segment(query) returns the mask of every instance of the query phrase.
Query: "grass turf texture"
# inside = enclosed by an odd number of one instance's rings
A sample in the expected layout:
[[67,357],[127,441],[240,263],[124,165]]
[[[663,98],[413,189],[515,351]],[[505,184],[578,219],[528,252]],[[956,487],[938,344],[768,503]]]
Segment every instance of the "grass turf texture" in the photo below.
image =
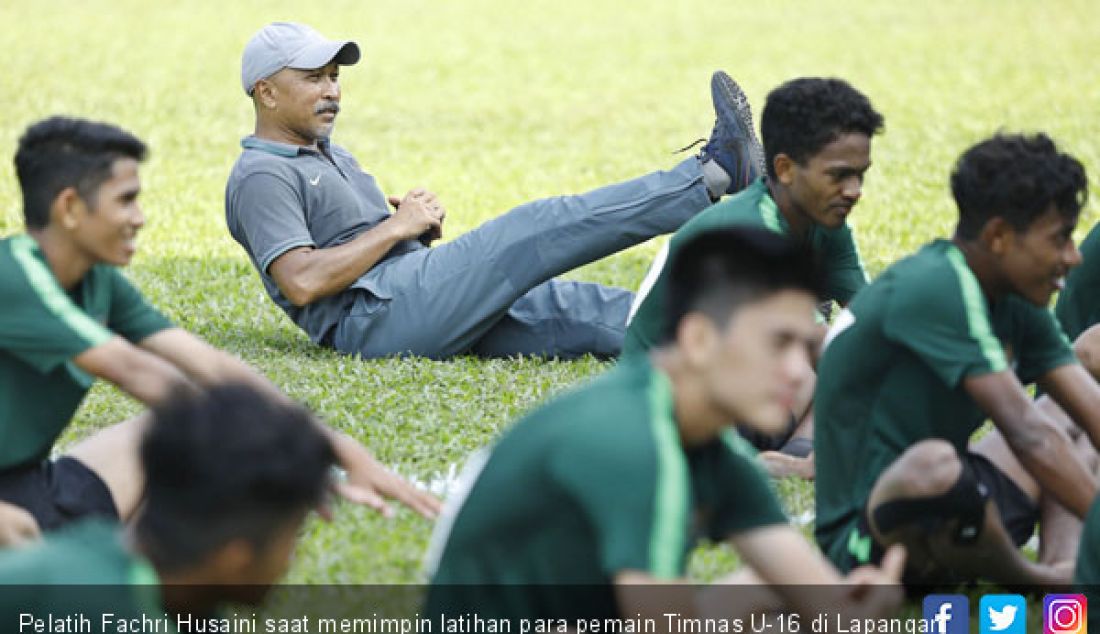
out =
[[[896,3],[845,0],[717,3],[694,0],[599,3],[565,0],[512,3],[475,0],[443,3],[413,0],[400,3],[327,2],[178,3],[110,2],[6,3],[0,6],[0,48],[7,56],[0,92],[0,148],[9,157],[24,126],[51,113],[71,114],[120,123],[148,141],[153,153],[143,170],[147,222],[130,275],[152,300],[180,324],[250,362],[333,424],[359,438],[402,473],[426,481],[439,477],[536,402],[605,368],[595,360],[387,360],[367,362],[316,349],[265,297],[257,277],[223,226],[223,187],[241,137],[251,131],[252,111],[238,84],[242,44],[263,23],[284,18],[311,23],[328,36],[358,39],[364,59],[342,73],[343,104],[335,139],[354,153],[389,194],[420,185],[436,190],[449,209],[446,231],[451,238],[530,198],[577,192],[675,164],[671,151],[708,132],[712,121],[707,84],[712,69],[725,68],[742,84],[759,114],[769,89],[799,74],[845,76],[866,93],[886,117],[887,133],[874,141],[874,164],[853,223],[870,274],[954,226],[946,180],[951,162],[965,147],[996,130],[1046,130],[1087,165],[1094,190],[1100,165],[1100,67],[1091,62],[1100,50],[1089,1]],[[388,522],[368,511],[343,506],[334,524],[311,521],[289,578],[293,582],[413,582],[421,579],[419,567],[431,526],[405,510]],[[138,411],[136,404],[102,383],[89,396],[62,445]],[[572,277],[634,288],[660,244],[654,241],[575,272]],[[0,162],[0,235],[21,231],[20,198],[10,161]],[[731,550],[717,546],[698,551],[691,567],[695,578],[710,579],[737,566]],[[780,482],[780,495],[796,514],[812,507],[812,489],[803,483]],[[1097,220],[1097,205],[1091,202],[1081,219],[1079,238]]]

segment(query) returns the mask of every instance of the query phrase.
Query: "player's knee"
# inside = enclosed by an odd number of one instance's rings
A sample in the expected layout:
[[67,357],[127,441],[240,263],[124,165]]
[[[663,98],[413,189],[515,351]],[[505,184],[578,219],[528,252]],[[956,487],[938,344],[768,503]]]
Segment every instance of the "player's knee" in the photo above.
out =
[[896,463],[898,469],[896,475],[899,484],[898,488],[901,497],[923,497],[943,495],[953,487],[959,478],[962,467],[958,452],[949,442],[939,439],[930,439],[916,444],[903,453]]
[[911,448],[898,460],[905,470],[900,476],[909,478],[907,493],[883,501],[870,510],[873,525],[882,536],[902,528],[917,527],[926,535],[942,529],[951,530],[953,539],[959,544],[972,543],[980,534],[984,524],[987,493],[973,469],[961,459],[955,448],[945,441],[926,441]]
[[1074,344],[1074,352],[1086,370],[1094,377],[1100,378],[1100,324],[1091,327],[1080,335],[1076,340]]

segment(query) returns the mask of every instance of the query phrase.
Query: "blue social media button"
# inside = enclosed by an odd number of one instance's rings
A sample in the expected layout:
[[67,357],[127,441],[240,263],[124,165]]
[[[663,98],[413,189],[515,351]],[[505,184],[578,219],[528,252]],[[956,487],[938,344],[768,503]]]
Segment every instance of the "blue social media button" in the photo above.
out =
[[997,594],[983,596],[980,601],[979,614],[980,634],[1026,634],[1027,607],[1025,598],[1018,594]]
[[969,604],[967,595],[952,594],[950,595],[927,595],[923,601],[923,617],[928,625],[928,633],[933,634],[969,634]]

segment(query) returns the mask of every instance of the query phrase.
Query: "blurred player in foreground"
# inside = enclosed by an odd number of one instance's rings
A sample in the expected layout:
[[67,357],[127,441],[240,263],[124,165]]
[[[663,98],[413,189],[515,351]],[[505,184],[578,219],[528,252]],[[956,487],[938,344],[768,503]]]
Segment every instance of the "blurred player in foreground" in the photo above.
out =
[[[821,281],[811,255],[771,231],[744,227],[703,233],[684,245],[672,262],[664,339],[650,354],[632,356],[592,383],[555,399],[523,418],[488,453],[472,459],[462,484],[446,506],[427,558],[432,578],[427,612],[474,612],[501,617],[608,617],[678,613],[693,616],[739,616],[745,610],[780,603],[804,613],[845,612],[880,615],[897,605],[897,588],[867,587],[867,582],[897,582],[905,555],[898,549],[883,562],[883,569],[863,568],[845,579],[789,524],[753,451],[733,430],[730,421],[742,421],[766,433],[785,426],[791,402],[807,376]],[[682,582],[690,545],[699,536],[730,541],[758,581],[757,591],[660,592],[646,586]],[[802,591],[790,584],[843,584],[848,585]]]
[[[323,504],[335,458],[331,442],[304,409],[252,387],[226,384],[194,396],[181,393],[156,408],[140,446],[141,463],[146,475],[146,496],[136,519],[128,526],[97,518],[71,524],[33,547],[6,550],[0,556],[0,584],[16,586],[3,589],[0,614],[14,623],[15,614],[52,615],[85,614],[99,627],[104,613],[117,620],[168,615],[172,629],[143,628],[124,631],[176,631],[176,613],[198,619],[216,619],[217,607],[228,601],[255,604],[286,571],[306,514]],[[184,631],[228,631],[207,620],[205,630],[194,627]]]

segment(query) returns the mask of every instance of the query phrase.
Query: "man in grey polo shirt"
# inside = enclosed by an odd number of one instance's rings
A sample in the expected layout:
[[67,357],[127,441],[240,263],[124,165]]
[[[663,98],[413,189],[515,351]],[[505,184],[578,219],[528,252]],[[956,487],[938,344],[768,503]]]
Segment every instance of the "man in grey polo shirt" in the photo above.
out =
[[349,152],[329,141],[340,106],[339,66],[355,64],[361,55],[354,41],[330,41],[305,25],[275,22],[261,29],[246,45],[242,61],[242,88],[252,98],[256,114],[255,133],[242,141],[243,150],[230,175],[226,192],[227,225],[234,238],[246,249],[270,296],[315,342],[366,357],[410,354],[441,358],[467,353],[489,356],[528,354],[568,357],[590,353],[607,357],[619,354],[633,294],[625,290],[588,283],[556,280],[552,277],[660,234],[672,232],[723,194],[738,191],[759,176],[762,160],[747,101],[735,83],[724,73],[715,73],[711,86],[717,117],[714,131],[699,156],[689,158],[672,169],[578,195],[541,200],[522,205],[443,245],[428,248],[440,235],[446,211],[433,192],[415,188],[402,197],[386,197]]

